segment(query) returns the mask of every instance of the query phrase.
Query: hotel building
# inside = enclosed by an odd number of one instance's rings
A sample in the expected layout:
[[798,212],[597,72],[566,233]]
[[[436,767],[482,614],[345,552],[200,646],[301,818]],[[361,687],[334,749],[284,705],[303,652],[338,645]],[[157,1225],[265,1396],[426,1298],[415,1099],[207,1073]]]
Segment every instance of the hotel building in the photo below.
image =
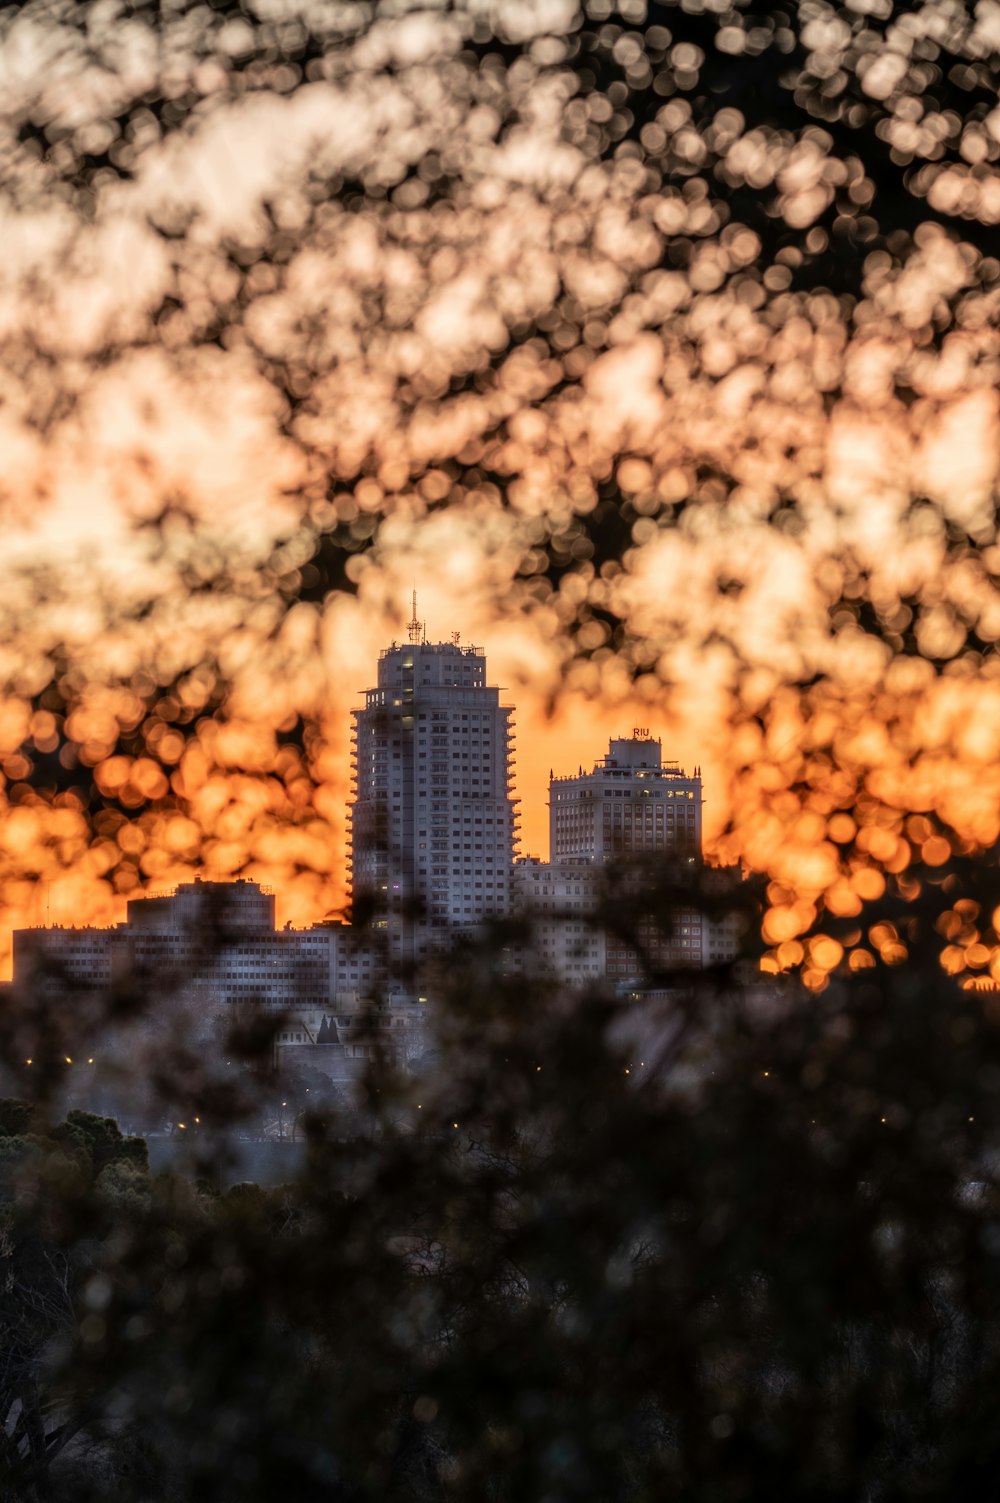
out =
[[702,786],[699,768],[690,777],[674,762],[663,763],[661,742],[650,738],[646,730],[635,730],[630,738],[611,739],[607,755],[598,761],[591,772],[550,778],[550,860],[582,863],[618,861],[633,855],[672,852],[695,861],[701,858],[702,822]]
[[[642,864],[656,857],[673,861],[672,877],[680,883],[702,863],[702,788],[700,768],[688,776],[676,762],[663,762],[661,742],[639,728],[629,737],[611,739],[607,753],[590,771],[550,778],[550,861],[528,858],[515,864],[513,880],[515,905],[531,919],[535,956],[545,971],[569,985],[604,980],[620,986],[641,977],[643,968],[636,950],[616,928],[594,924],[592,914],[642,879]],[[690,969],[730,958],[737,949],[736,917],[710,922],[697,907],[674,906],[667,925],[642,920],[638,936],[651,961],[665,969]]]

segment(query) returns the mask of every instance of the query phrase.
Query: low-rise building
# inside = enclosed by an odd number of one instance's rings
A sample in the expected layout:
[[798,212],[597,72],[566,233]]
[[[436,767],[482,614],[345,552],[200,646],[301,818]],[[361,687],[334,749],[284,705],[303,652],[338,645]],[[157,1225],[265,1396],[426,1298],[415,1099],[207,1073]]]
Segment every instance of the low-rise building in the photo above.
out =
[[287,1048],[323,1043],[349,1052],[350,1058],[368,1058],[383,1039],[396,1055],[395,1011],[368,1005],[373,996],[375,966],[372,947],[346,924],[328,924],[304,930],[275,928],[275,895],[252,881],[213,882],[196,879],[165,895],[129,901],[125,923],[107,928],[48,928],[14,931],[14,985],[75,1009],[83,1026],[90,1013],[85,1001],[117,998],[128,1016],[142,1015],[151,1027],[186,1011],[206,1038],[225,1038],[242,1011],[264,1009],[276,1018],[274,1043],[279,1062]]

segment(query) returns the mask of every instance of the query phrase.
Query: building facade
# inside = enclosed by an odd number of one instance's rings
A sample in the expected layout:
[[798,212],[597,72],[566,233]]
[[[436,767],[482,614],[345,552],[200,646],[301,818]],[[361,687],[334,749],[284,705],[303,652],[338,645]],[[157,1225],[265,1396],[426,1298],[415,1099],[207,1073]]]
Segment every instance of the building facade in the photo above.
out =
[[[620,987],[641,978],[648,963],[669,970],[691,969],[731,958],[735,951],[735,920],[709,921],[695,905],[673,904],[663,923],[644,918],[630,936],[628,894],[646,878],[650,861],[671,862],[670,876],[680,885],[702,867],[702,786],[699,768],[689,775],[674,762],[663,762],[661,742],[639,728],[629,737],[611,739],[607,754],[588,772],[550,778],[550,861],[531,858],[516,863],[512,879],[515,907],[532,920],[533,955],[544,971],[569,985],[601,980]],[[609,921],[624,897],[620,925]],[[594,914],[605,908],[606,920],[595,922]],[[637,938],[645,955],[644,961],[630,938]]]
[[638,728],[629,737],[610,740],[608,753],[588,772],[550,778],[550,860],[605,863],[630,856],[671,851],[697,862],[702,856],[702,786],[699,768],[690,777],[674,762],[663,763],[661,742]]
[[388,968],[389,989],[411,990],[421,965],[459,936],[475,933],[485,918],[509,912],[511,867],[516,839],[516,802],[512,796],[512,708],[500,704],[500,688],[487,684],[486,661],[481,648],[451,643],[429,643],[414,615],[406,645],[394,644],[380,655],[377,686],[366,691],[364,707],[354,711],[354,786],[349,815],[352,903],[355,922],[365,921],[376,947],[381,944]]
[[604,978],[607,971],[607,934],[592,920],[601,896],[601,869],[592,863],[554,861],[546,862],[532,856],[515,863],[512,877],[513,899],[517,911],[531,918],[530,952],[532,967],[571,986]]
[[373,955],[346,924],[327,924],[304,930],[275,929],[275,896],[253,881],[214,882],[197,879],[165,895],[129,901],[125,923],[106,928],[48,928],[14,931],[14,984],[78,1009],[81,1020],[88,1014],[87,999],[135,999],[137,1015],[155,1029],[164,1018],[186,1013],[206,1039],[223,1039],[243,1008],[270,1012],[275,1018],[275,1047],[279,1058],[288,1047],[324,1042],[329,1059],[337,1049],[350,1058],[368,1058],[376,1040],[411,1051],[415,1036],[391,1010],[370,1005],[376,985]]

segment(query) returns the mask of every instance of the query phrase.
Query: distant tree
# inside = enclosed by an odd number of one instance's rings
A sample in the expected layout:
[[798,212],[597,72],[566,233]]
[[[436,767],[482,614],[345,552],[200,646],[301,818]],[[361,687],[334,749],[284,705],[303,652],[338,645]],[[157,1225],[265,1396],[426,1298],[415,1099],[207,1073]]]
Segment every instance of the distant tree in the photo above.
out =
[[92,1274],[93,1241],[109,1234],[116,1218],[111,1207],[125,1208],[137,1185],[148,1186],[144,1142],[123,1138],[114,1123],[79,1111],[47,1131],[37,1106],[9,1099],[0,1104],[0,1120],[8,1130],[0,1140],[0,1429],[3,1438],[0,1483],[5,1499],[43,1500],[60,1496],[59,1469],[70,1463],[71,1472],[97,1443],[87,1426],[103,1405],[92,1405],[85,1377],[65,1390],[57,1375],[60,1361],[81,1338],[86,1342],[99,1322],[102,1305],[104,1284]]

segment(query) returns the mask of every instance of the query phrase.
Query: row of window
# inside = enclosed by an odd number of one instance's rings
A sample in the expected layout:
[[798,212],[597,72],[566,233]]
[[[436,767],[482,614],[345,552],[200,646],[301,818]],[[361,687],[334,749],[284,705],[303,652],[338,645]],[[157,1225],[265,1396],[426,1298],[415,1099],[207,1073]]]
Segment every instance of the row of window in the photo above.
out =
[[[662,800],[695,801],[696,795],[694,790],[662,788],[635,790],[631,788],[605,788],[603,790],[603,798],[608,799],[616,798],[623,799]],[[589,803],[593,791],[589,789],[575,789],[563,791],[553,790],[556,802],[566,801],[567,805]]]

